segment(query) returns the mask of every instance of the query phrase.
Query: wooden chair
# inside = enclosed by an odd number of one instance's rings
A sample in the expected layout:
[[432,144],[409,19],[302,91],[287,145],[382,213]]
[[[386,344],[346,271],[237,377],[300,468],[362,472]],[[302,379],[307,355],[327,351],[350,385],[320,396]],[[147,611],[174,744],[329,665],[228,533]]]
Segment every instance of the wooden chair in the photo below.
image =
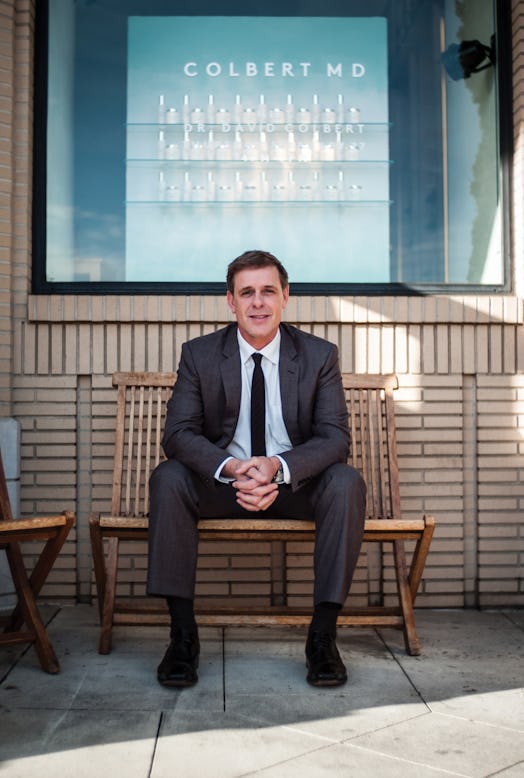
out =
[[[15,519],[12,515],[2,459],[0,454],[0,546],[6,553],[17,598],[17,603],[12,612],[0,620],[3,630],[0,634],[0,645],[11,645],[21,643],[34,643],[41,666],[48,673],[58,673],[60,667],[36,604],[36,599],[63,545],[74,522],[74,513],[64,511],[61,515]],[[19,544],[27,541],[43,541],[44,545],[31,574],[28,576]]]
[[[360,609],[343,610],[338,623],[342,625],[396,627],[403,630],[407,652],[414,655],[421,653],[415,626],[413,606],[422,576],[434,528],[434,518],[403,519],[401,515],[393,395],[398,383],[395,375],[345,375],[343,381],[347,401],[352,439],[350,462],[361,471],[368,487],[367,515],[364,542],[391,544],[398,596],[398,606],[384,607],[381,593],[373,598],[381,601]],[[120,541],[147,539],[149,499],[148,482],[150,472],[163,458],[160,442],[164,423],[165,407],[176,378],[175,373],[114,373],[113,384],[117,389],[117,411],[111,512],[107,514],[91,514],[90,527],[94,567],[101,621],[99,652],[107,654],[111,649],[112,627],[117,624],[169,624],[165,605],[152,598],[149,602],[118,599],[116,595]],[[200,539],[207,541],[234,541],[267,540],[283,544],[281,580],[285,581],[285,543],[292,541],[311,541],[315,538],[313,521],[249,519],[203,519],[199,521]],[[310,612],[295,610],[286,605],[285,584],[283,592],[267,608],[196,610],[199,624],[226,625],[269,624],[309,624]],[[409,570],[406,559],[405,541],[415,541]]]

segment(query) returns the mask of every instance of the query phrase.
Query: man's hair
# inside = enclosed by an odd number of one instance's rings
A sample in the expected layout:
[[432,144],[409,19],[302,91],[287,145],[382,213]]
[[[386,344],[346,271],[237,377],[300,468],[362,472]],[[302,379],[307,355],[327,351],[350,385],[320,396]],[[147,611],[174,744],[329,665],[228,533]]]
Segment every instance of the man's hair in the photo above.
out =
[[234,293],[234,280],[237,273],[245,269],[261,268],[271,266],[276,267],[278,272],[282,289],[288,288],[288,273],[280,261],[275,256],[268,252],[260,250],[250,250],[237,257],[228,265],[226,281],[228,291],[232,294]]

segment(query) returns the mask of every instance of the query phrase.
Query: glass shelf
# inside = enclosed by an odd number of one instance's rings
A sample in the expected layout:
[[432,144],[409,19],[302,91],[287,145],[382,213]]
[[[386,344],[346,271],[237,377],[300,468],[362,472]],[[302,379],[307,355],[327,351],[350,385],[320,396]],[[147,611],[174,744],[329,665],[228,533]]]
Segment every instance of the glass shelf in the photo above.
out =
[[236,121],[232,119],[228,122],[212,123],[196,121],[192,122],[132,122],[124,123],[128,127],[142,127],[155,129],[161,129],[170,128],[182,130],[187,126],[196,127],[200,126],[215,130],[216,129],[221,130],[225,126],[230,127],[232,131],[238,127],[246,128],[254,127],[256,131],[263,130],[263,128],[269,126],[277,128],[294,127],[310,127],[313,129],[319,129],[325,127],[329,127],[335,129],[337,127],[348,127],[379,128],[387,129],[392,127],[392,123],[388,122],[367,122],[361,121],[355,122],[345,121],[337,122],[327,121],[303,122],[297,121],[289,122],[287,121],[279,122],[268,120],[259,120],[253,121],[249,120],[241,121]]
[[170,200],[127,200],[124,205],[144,205],[167,206],[198,207],[209,206],[243,207],[264,206],[268,207],[295,206],[301,206],[328,207],[343,206],[360,207],[389,206],[393,204],[394,200],[272,200],[258,200],[254,201],[244,200],[225,201],[217,200],[196,201]]
[[188,159],[184,160],[179,160],[160,158],[128,158],[125,163],[140,166],[162,165],[177,166],[219,166],[224,169],[248,166],[264,169],[277,169],[285,165],[290,165],[299,168],[346,166],[378,166],[385,165],[389,166],[394,164],[394,160],[368,160],[364,159],[354,160],[313,160],[309,161],[295,160],[291,161],[283,160],[258,161],[254,160],[219,160],[215,159],[195,160]]

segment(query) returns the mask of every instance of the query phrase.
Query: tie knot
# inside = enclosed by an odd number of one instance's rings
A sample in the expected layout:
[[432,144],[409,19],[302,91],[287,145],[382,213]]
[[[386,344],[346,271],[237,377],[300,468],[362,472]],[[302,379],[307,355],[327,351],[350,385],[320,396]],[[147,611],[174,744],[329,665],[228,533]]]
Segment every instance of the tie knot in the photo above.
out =
[[262,355],[263,354],[259,353],[256,352],[252,354],[252,357],[256,366],[260,366],[261,365]]

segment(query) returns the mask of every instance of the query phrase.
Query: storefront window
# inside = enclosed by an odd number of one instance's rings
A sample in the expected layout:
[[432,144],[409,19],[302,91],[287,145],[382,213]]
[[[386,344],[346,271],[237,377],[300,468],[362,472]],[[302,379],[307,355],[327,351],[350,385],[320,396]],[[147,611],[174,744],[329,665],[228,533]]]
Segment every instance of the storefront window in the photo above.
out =
[[500,142],[496,8],[493,0],[345,0],[325,0],[308,4],[308,16],[296,13],[296,3],[264,3],[263,15],[232,1],[217,15],[217,3],[102,0],[93,3],[53,0],[37,22],[47,56],[46,81],[47,107],[37,115],[37,133],[46,138],[44,160],[37,158],[35,212],[35,291],[102,291],[215,292],[223,288],[224,264],[247,248],[264,248],[284,260],[297,293],[420,290],[441,287],[505,287]]

